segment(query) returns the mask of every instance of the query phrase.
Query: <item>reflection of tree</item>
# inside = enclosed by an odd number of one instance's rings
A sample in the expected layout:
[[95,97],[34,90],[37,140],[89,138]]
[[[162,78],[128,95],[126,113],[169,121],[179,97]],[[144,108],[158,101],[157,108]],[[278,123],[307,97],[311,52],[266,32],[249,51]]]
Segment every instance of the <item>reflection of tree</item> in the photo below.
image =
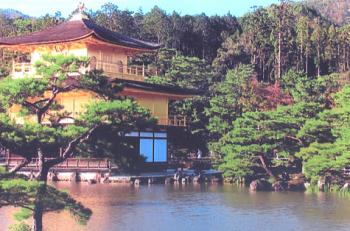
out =
[[276,192],[249,192],[247,188],[239,188],[235,186],[225,185],[222,190],[224,194],[222,204],[226,207],[230,207],[240,214],[251,214],[255,216],[253,217],[266,215],[266,219],[269,219],[275,215],[280,216],[277,221],[274,219],[270,221],[272,222],[283,221],[292,219],[296,223],[293,223],[293,228],[298,227],[302,230],[322,230],[326,227],[334,227],[334,225],[338,225],[341,227],[349,223],[350,204],[350,200],[341,197],[336,193],[314,193],[310,194],[302,192],[290,192],[286,193]]
[[299,214],[306,219],[311,220],[315,220],[324,221],[328,223],[332,223],[338,225],[343,225],[348,224],[349,220],[350,208],[350,202],[347,198],[343,198],[337,193],[323,193],[320,192],[307,194],[302,198],[304,198],[303,205],[294,211]]
[[[58,190],[53,187],[49,186],[42,182],[36,181],[28,181],[25,179],[17,178],[19,179],[2,179],[0,182],[0,207],[12,205],[21,208],[20,212],[16,213],[15,216],[16,220],[20,221],[30,218],[39,205],[43,213],[50,212],[55,212],[63,210],[68,210],[73,217],[81,224],[85,224],[90,217],[92,213],[91,209],[86,208],[71,197],[66,193]],[[42,214],[36,214],[41,216],[37,218],[42,220]],[[38,200],[39,196],[41,200]]]

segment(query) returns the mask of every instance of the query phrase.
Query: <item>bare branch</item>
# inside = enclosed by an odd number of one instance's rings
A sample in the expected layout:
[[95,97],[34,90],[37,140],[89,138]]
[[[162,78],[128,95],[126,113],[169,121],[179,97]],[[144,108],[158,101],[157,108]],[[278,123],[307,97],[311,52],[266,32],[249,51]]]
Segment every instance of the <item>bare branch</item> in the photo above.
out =
[[263,154],[259,155],[258,157],[261,163],[263,168],[269,176],[274,178],[277,179],[279,178],[277,177],[276,177],[268,167],[266,163],[265,158]]
[[45,102],[49,100],[49,98],[46,98],[39,100],[35,102],[35,104],[39,104]]
[[40,108],[39,109],[39,113],[44,114],[48,111],[50,107],[54,102],[56,98],[59,93],[68,92],[76,88],[75,85],[71,85],[73,84],[64,87],[61,87],[53,86],[51,92],[52,92],[50,97],[47,99],[41,100],[41,102],[45,102],[46,101],[45,105]]
[[35,104],[28,101],[24,101],[22,104],[23,106],[32,108],[35,112],[37,109],[38,111],[39,107],[35,105]]
[[9,171],[10,174],[14,174],[30,163],[31,159],[27,158],[26,158],[21,161],[21,162],[11,169]]
[[287,135],[286,134],[285,138],[290,139],[296,141],[300,144],[303,145],[303,141],[300,139],[299,138]]
[[30,163],[31,159],[32,158],[26,158],[24,159],[19,163],[7,172],[7,173],[0,175],[0,179],[12,177],[13,176],[24,167],[28,165]]
[[40,113],[45,113],[54,102],[57,96],[60,92],[58,89],[54,88],[53,90],[52,88],[52,93],[50,97],[47,101],[44,106],[39,109]]
[[48,160],[46,163],[49,168],[53,167],[55,165],[60,163],[73,156],[74,152],[76,148],[79,144],[84,142],[88,140],[93,132],[98,128],[98,125],[94,125],[93,127],[83,134],[76,138],[70,142],[65,150],[62,155],[62,156],[52,159]]
[[59,92],[68,92],[74,89],[79,88],[73,84],[69,85],[64,87],[58,88]]
[[[27,209],[31,211],[33,211],[33,208],[28,205],[26,205],[30,203],[29,202],[25,202],[21,203],[22,202],[16,202],[6,199],[0,198],[0,209],[3,206],[12,206],[19,207]],[[26,204],[22,204],[25,203],[26,203]]]

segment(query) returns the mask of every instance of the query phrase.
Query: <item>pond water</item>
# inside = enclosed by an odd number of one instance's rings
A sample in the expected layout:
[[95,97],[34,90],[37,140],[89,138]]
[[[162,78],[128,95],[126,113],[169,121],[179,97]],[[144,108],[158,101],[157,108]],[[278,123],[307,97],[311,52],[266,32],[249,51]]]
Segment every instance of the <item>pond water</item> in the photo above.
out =
[[[68,190],[77,200],[93,210],[93,215],[86,226],[82,226],[76,223],[72,217],[66,212],[46,214],[44,218],[45,231],[76,231],[80,230],[99,231],[130,230],[141,231],[145,230],[155,231],[159,230],[164,231],[192,230],[197,231],[209,230],[280,231],[305,230],[309,231],[332,230],[350,230],[350,200],[333,194],[311,194],[296,192],[286,192],[282,193],[268,192],[251,193],[245,188],[240,188],[230,185],[157,185],[136,187],[128,185],[112,185],[102,184],[90,185],[83,183],[56,183],[57,188]],[[12,222],[14,208],[0,208],[0,230],[7,230],[8,225]]]

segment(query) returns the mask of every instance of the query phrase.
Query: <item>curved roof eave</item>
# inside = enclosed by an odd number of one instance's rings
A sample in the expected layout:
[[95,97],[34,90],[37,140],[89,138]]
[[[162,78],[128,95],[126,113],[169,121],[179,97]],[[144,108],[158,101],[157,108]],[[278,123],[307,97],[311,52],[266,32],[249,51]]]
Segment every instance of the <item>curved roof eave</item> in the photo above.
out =
[[147,47],[147,48],[145,47],[137,46],[130,44],[131,45],[127,45],[120,43],[114,42],[106,39],[102,37],[95,32],[93,32],[93,35],[95,35],[97,39],[98,39],[105,42],[110,43],[114,45],[125,47],[141,50],[156,50],[162,47],[162,45],[157,46],[153,47]]
[[204,93],[200,91],[195,89],[191,89],[183,88],[175,86],[171,86],[156,84],[145,82],[129,80],[127,80],[115,78],[112,81],[117,83],[124,84],[125,87],[140,89],[147,91],[156,92],[167,93],[181,95],[192,96],[196,96],[201,95]]
[[[8,43],[4,43],[5,46],[26,46],[43,45],[53,44],[62,43],[73,42],[81,40],[86,38],[92,35],[93,33],[94,32],[90,32],[90,33],[80,37],[71,39],[62,40],[58,40],[46,41],[40,42],[22,43],[14,44]],[[2,45],[1,41],[0,43],[0,47]]]

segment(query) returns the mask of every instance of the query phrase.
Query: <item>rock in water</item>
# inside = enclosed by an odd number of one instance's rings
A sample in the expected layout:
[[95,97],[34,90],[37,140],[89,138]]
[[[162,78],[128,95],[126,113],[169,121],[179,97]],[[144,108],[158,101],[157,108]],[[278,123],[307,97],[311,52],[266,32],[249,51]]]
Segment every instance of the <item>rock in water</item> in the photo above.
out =
[[299,179],[297,180],[292,180],[288,181],[288,190],[291,191],[305,191],[307,186],[308,186],[303,179]]
[[349,191],[350,186],[349,183],[345,183],[343,187],[342,186],[341,191]]
[[96,184],[98,182],[94,179],[89,179],[88,182],[90,184]]
[[271,191],[272,188],[270,183],[264,179],[258,179],[260,180],[255,180],[251,182],[250,186],[250,190],[253,191]]
[[272,185],[273,190],[276,192],[285,191],[286,189],[285,184],[283,182],[277,181],[278,182],[274,182]]

